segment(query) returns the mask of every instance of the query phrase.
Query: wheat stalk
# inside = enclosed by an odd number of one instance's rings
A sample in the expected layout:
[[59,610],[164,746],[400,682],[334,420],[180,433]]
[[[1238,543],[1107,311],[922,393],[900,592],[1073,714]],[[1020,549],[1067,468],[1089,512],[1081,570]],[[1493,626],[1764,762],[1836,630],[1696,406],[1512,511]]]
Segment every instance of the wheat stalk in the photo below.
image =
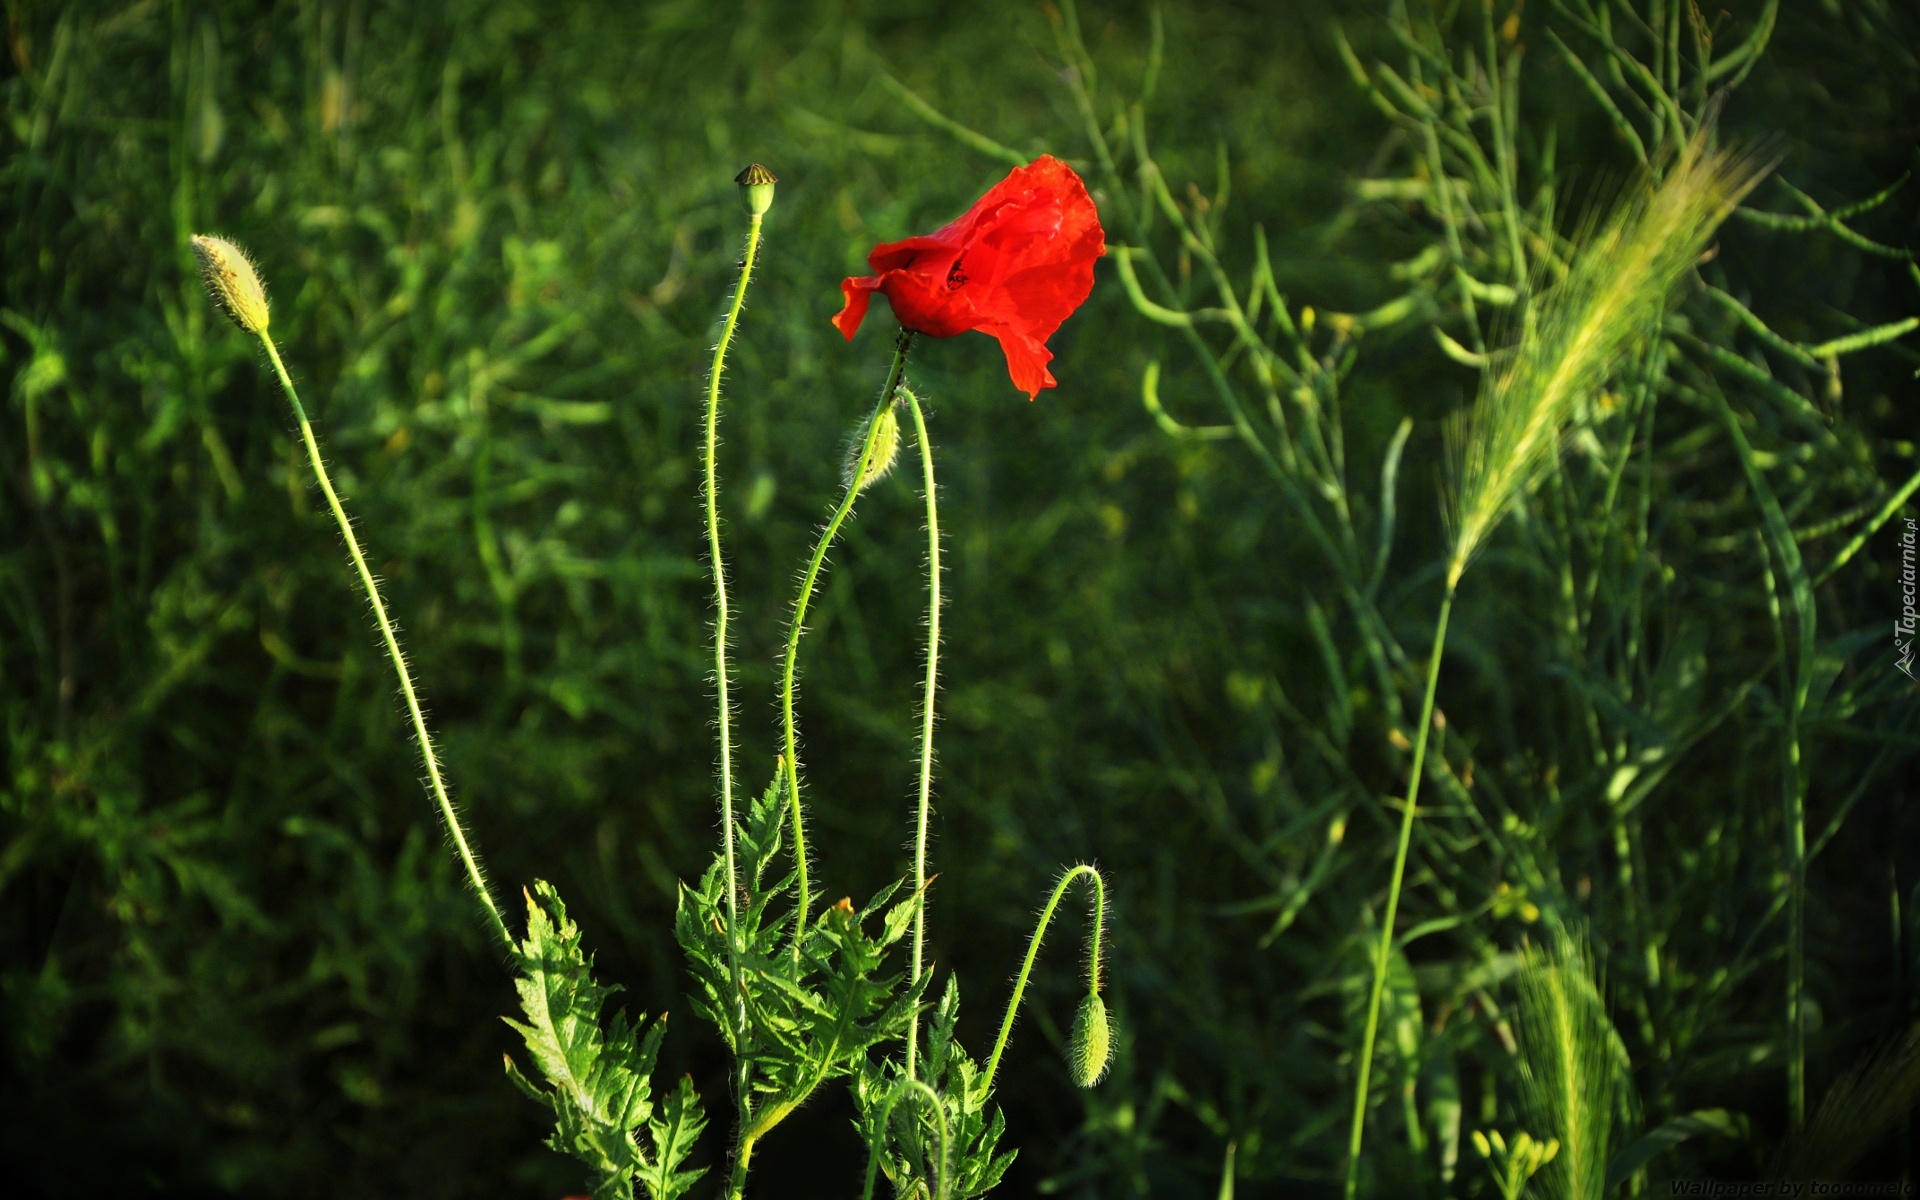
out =
[[1528,488],[1557,452],[1569,422],[1643,340],[1656,330],[1670,292],[1703,252],[1722,221],[1772,166],[1758,155],[1711,147],[1706,128],[1676,151],[1658,187],[1636,186],[1584,238],[1566,277],[1528,313],[1528,323],[1503,370],[1488,373],[1468,415],[1450,431],[1451,503],[1446,507],[1452,542],[1447,583],[1455,585],[1515,497]]

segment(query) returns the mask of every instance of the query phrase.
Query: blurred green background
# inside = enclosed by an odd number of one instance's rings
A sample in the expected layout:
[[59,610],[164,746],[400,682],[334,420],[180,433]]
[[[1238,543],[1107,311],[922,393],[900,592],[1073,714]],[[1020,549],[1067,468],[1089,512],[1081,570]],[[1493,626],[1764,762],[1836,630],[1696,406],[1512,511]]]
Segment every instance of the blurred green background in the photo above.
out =
[[[729,381],[722,454],[747,777],[771,765],[774,665],[794,570],[838,484],[842,444],[885,373],[889,320],[845,345],[827,322],[870,246],[947,221],[1005,170],[908,111],[881,72],[1021,153],[1052,150],[1091,170],[1045,6],[924,2],[544,4],[528,0],[7,3],[0,212],[0,473],[0,1034],[0,1161],[28,1195],[563,1196],[580,1183],[499,1068],[513,992],[443,846],[367,615],[269,375],[201,295],[186,237],[221,232],[253,253],[274,301],[274,327],[404,631],[455,788],[502,893],[546,877],[567,896],[607,977],[645,1011],[685,1010],[671,920],[676,886],[712,853],[707,587],[696,493],[700,383],[743,230],[732,174],[758,160],[782,177]],[[1119,1068],[1097,1092],[1075,1094],[1055,1056],[1078,968],[1059,934],[1001,1090],[1019,1158],[1006,1193],[1213,1195],[1225,1143],[1240,1143],[1243,1194],[1330,1194],[1349,1100],[1340,996],[1384,881],[1395,770],[1379,706],[1327,686],[1318,566],[1253,461],[1229,443],[1169,440],[1140,404],[1140,371],[1162,359],[1167,406],[1194,409],[1205,376],[1138,317],[1104,265],[1092,300],[1053,339],[1060,387],[1027,404],[984,337],[922,343],[911,371],[939,446],[950,590],[933,956],[963,980],[965,1037],[984,1043],[1036,903],[1061,865],[1097,860],[1113,885]],[[1227,244],[1265,228],[1282,290],[1299,302],[1359,312],[1397,293],[1392,267],[1431,240],[1412,211],[1361,193],[1396,145],[1336,51],[1335,20],[1361,57],[1398,54],[1383,5],[1303,2],[1170,5],[1152,135],[1170,181],[1231,182]],[[1661,469],[1665,568],[1689,583],[1643,620],[1677,645],[1715,703],[1747,676],[1763,680],[1650,802],[1657,951],[1600,929],[1603,963],[1669,955],[1701,974],[1752,930],[1779,881],[1773,643],[1738,462],[1697,442]],[[1898,521],[1822,594],[1823,649],[1848,700],[1821,709],[1809,804],[1821,823],[1860,787],[1814,881],[1815,1082],[1916,1014],[1911,904],[1920,869],[1906,764],[1916,738],[1914,689],[1889,673]],[[861,897],[906,871],[924,541],[911,472],[864,499],[821,593],[801,698],[823,887]],[[1726,122],[1779,148],[1794,185],[1832,207],[1878,192],[1917,164],[1920,24],[1904,6],[1792,4]],[[1448,714],[1520,811],[1554,789],[1548,713],[1571,685],[1539,604],[1559,583],[1515,567],[1464,594]],[[1399,419],[1414,417],[1388,614],[1416,643],[1431,619],[1440,419],[1475,387],[1416,322],[1368,341],[1346,397],[1354,478],[1372,480]],[[1776,955],[1689,998],[1697,1054],[1632,1047],[1650,1110],[1731,1104],[1757,1122],[1749,1142],[1702,1149],[1743,1170],[1780,1124]],[[1916,311],[1910,264],[1817,234],[1797,240],[1730,232],[1725,271],[1775,327],[1812,342]],[[1846,361],[1850,474],[1768,442],[1815,519],[1884,495],[1914,471],[1914,355],[1893,345]],[[1474,856],[1475,891],[1444,880],[1413,915],[1464,914],[1481,930],[1441,965],[1526,935],[1526,908],[1579,911],[1612,843],[1573,814],[1540,837],[1566,855],[1518,901],[1501,854]],[[1543,42],[1528,41],[1528,120],[1556,127],[1567,208],[1626,168],[1589,96]],[[763,1149],[761,1195],[846,1195],[861,1151],[837,1091]],[[1282,937],[1261,938],[1328,836],[1314,738],[1353,734],[1350,852]],[[1153,22],[1146,5],[1107,2],[1079,14],[1110,87],[1137,87]],[[724,1095],[719,1042],[676,1015],[666,1067]],[[1896,249],[1920,234],[1912,184],[1858,224]],[[1497,1054],[1497,1021],[1485,1013],[1457,1052]]]

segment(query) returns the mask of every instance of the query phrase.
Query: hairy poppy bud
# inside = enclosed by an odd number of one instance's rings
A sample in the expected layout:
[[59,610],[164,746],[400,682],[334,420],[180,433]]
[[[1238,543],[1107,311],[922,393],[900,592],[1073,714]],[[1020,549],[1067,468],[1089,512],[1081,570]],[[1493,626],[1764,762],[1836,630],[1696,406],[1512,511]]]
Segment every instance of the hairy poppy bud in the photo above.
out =
[[[843,470],[843,480],[857,491],[863,491],[888,473],[897,459],[901,443],[900,428],[895,406],[889,405],[870,420],[870,424],[863,424],[850,446]],[[873,428],[872,422],[878,422],[872,436],[872,449],[863,472],[861,468],[861,453]]]
[[774,196],[777,177],[763,165],[754,162],[740,172],[734,181],[740,186],[743,203],[751,216],[762,216],[770,209]]
[[1103,1076],[1110,1060],[1110,1028],[1106,1008],[1098,994],[1090,993],[1082,1002],[1076,1014],[1067,1052],[1069,1073],[1075,1086],[1085,1088],[1093,1087]]
[[222,238],[195,234],[189,241],[211,297],[224,314],[245,332],[258,335],[265,332],[269,323],[269,309],[263,286],[254,267],[239,247]]

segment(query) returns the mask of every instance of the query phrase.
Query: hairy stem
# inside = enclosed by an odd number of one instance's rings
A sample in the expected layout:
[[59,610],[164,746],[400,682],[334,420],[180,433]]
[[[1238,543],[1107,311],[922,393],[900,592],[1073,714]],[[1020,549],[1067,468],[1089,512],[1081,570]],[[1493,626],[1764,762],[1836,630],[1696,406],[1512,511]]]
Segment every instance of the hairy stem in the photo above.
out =
[[[941,553],[936,484],[932,451],[921,407],[911,390],[901,389],[911,411],[922,464],[928,535],[928,603],[927,646],[920,751],[914,881],[916,892],[911,969],[911,982],[917,985],[923,973],[929,824],[938,659],[941,631]],[[909,1081],[915,1078],[918,1025],[918,1016],[908,1026],[906,1048],[906,1074]]]
[[939,1094],[928,1084],[908,1077],[897,1085],[882,1104],[877,1125],[879,1136],[871,1147],[861,1200],[871,1200],[878,1171],[881,1147],[894,1107],[903,1096],[910,1093],[928,1105],[937,1120],[939,1155],[936,1187],[931,1190],[931,1200],[945,1200],[949,1194],[950,1135],[946,1113]]
[[741,1200],[743,1193],[751,1157],[757,1138],[750,1134],[744,1134],[741,1139],[735,1153],[732,1171],[727,1193],[729,1200]]
[[1044,937],[1067,889],[1080,877],[1090,879],[1094,895],[1091,917],[1088,980],[1090,994],[1099,990],[1102,939],[1105,908],[1104,883],[1098,871],[1090,865],[1080,864],[1066,872],[1055,887],[1036,924],[1027,952],[1005,1011],[998,1035],[984,1074],[984,1088],[990,1089],[1009,1038],[1017,1011],[1027,985]]
[[803,577],[790,627],[782,675],[781,698],[785,756],[796,871],[796,897],[793,954],[798,958],[807,923],[810,904],[809,871],[799,781],[800,772],[793,701],[797,658],[807,612],[826,554],[855,502],[872,457],[879,429],[878,417],[893,401],[902,377],[913,332],[903,329],[896,343],[894,356],[878,403],[867,424],[865,440],[846,482],[844,496],[822,531]]
[[1414,742],[1409,782],[1381,930],[1374,958],[1374,968],[1357,1077],[1344,1191],[1347,1200],[1357,1195],[1360,1154],[1363,1142],[1372,1062],[1399,901],[1401,895],[1425,757],[1434,711],[1439,669],[1459,573],[1456,569],[1450,571],[1447,590],[1439,611],[1426,678],[1424,697]]
[[727,899],[730,922],[737,919],[737,884],[734,837],[732,751],[730,723],[730,684],[727,660],[729,605],[721,546],[716,463],[717,431],[724,360],[739,321],[762,230],[763,215],[751,214],[738,280],[715,350],[709,376],[705,415],[704,458],[704,504],[715,601],[714,651],[724,853],[728,883]]
[[493,932],[503,946],[511,947],[514,943],[488,887],[479,861],[468,841],[447,788],[406,660],[376,581],[366,561],[351,522],[331,482],[307,415],[272,338],[263,331],[259,336],[295,414],[310,462],[336,521],[371,606],[402,692],[433,794],[472,887],[486,911]]

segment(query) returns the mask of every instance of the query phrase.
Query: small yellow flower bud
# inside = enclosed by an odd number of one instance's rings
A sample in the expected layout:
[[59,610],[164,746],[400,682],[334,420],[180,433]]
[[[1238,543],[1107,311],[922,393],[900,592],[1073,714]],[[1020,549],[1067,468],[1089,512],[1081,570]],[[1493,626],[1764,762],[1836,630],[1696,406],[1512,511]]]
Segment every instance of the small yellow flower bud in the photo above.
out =
[[222,238],[195,234],[190,242],[211,297],[224,314],[245,332],[257,335],[265,332],[269,323],[269,309],[265,292],[254,266],[239,247]]
[[1473,1143],[1478,1153],[1484,1158],[1490,1158],[1493,1152],[1492,1147],[1485,1133],[1479,1130],[1474,1130],[1471,1135]]
[[1077,1087],[1088,1088],[1094,1086],[1105,1073],[1110,1059],[1110,1026],[1104,1003],[1098,995],[1090,993],[1082,1002],[1076,1014],[1067,1052],[1069,1072],[1073,1082]]
[[777,177],[763,165],[755,163],[749,165],[736,176],[735,182],[740,186],[743,202],[750,215],[761,216],[769,210],[773,201]]
[[857,491],[863,491],[888,473],[897,459],[901,444],[900,426],[895,407],[890,405],[875,417],[878,427],[873,436],[872,451],[856,482],[854,478],[856,471],[860,471],[861,452],[866,443],[870,425],[863,424],[849,448],[848,456],[843,468],[843,479]]

